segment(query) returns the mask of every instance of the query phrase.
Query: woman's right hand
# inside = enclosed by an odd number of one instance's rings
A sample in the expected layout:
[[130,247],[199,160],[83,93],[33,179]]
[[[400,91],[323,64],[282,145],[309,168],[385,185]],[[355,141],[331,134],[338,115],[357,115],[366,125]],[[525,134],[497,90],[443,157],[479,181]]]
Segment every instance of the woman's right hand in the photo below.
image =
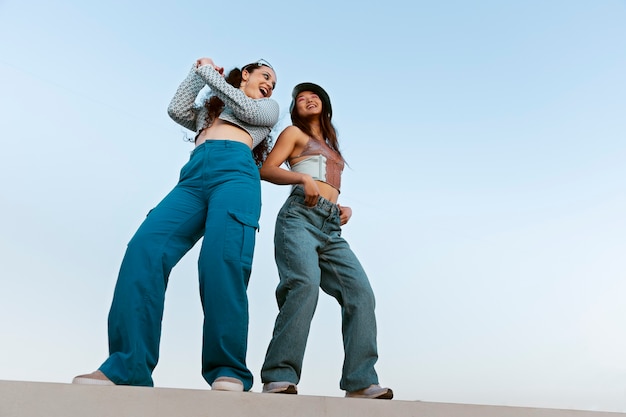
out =
[[319,188],[315,180],[310,176],[308,174],[303,182],[303,186],[305,195],[304,199],[307,206],[312,207],[316,205],[319,198],[320,194]]
[[211,58],[205,58],[207,57],[203,58],[199,58],[196,62],[196,68],[203,66],[209,65],[213,67],[218,72],[223,75],[224,71],[224,68],[222,67],[217,66]]

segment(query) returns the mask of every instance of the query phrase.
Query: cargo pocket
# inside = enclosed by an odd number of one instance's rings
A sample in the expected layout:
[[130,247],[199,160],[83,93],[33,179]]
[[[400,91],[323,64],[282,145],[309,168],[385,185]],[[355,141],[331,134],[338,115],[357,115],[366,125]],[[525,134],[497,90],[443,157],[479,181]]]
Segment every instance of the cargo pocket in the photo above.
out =
[[233,211],[229,211],[229,216],[227,220],[226,231],[226,241],[224,244],[224,259],[228,261],[237,261],[251,266],[252,262],[256,235],[256,232],[259,226],[257,217],[250,213],[239,212]]

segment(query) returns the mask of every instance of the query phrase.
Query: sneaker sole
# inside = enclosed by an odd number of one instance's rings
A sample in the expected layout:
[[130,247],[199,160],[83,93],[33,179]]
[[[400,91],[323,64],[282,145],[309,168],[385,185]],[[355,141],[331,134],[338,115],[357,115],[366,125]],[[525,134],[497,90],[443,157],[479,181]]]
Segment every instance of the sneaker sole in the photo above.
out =
[[371,399],[380,399],[391,400],[393,397],[393,392],[390,388],[385,391],[377,394],[363,395],[346,395],[346,398],[352,398]]
[[271,390],[263,391],[264,393],[268,393],[289,394],[293,394],[297,395],[297,389],[296,385],[291,384],[285,387],[276,388]]
[[76,377],[72,380],[72,384],[93,385],[109,386],[113,386],[115,385],[112,381],[90,378],[80,377]]
[[225,381],[216,381],[211,387],[212,390],[220,391],[243,392],[243,385],[237,383]]

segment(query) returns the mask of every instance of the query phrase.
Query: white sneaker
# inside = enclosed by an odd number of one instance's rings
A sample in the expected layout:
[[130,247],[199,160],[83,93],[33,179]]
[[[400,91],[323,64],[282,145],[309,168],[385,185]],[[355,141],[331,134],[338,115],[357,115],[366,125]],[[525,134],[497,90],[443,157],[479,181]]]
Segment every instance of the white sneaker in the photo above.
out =
[[274,393],[293,394],[297,394],[297,385],[291,382],[287,381],[281,381],[279,382],[274,382],[264,383],[263,388],[263,393]]
[[363,389],[351,392],[346,392],[346,397],[351,398],[357,398],[380,399],[393,399],[393,392],[390,388],[386,388],[379,386],[381,385],[373,384],[368,387]]
[[243,382],[236,378],[230,377],[218,377],[211,385],[211,390],[226,391],[239,392],[243,392],[244,388]]
[[99,369],[89,374],[80,375],[73,378],[72,383],[73,384],[101,385],[116,385],[111,380],[106,377]]

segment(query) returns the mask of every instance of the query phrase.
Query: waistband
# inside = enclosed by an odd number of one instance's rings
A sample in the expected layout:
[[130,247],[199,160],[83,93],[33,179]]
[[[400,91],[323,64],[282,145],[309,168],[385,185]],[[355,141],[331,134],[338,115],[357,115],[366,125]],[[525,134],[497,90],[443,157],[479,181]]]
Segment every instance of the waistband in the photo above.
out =
[[[320,196],[315,206],[313,206],[326,211],[330,211],[335,210],[339,211],[338,205],[330,201],[325,198]],[[292,188],[291,196],[298,196],[304,198],[305,194],[302,186],[299,185]]]
[[189,154],[193,156],[195,154],[214,149],[231,149],[235,151],[243,151],[247,152],[252,157],[252,152],[249,146],[245,143],[226,139],[210,139],[203,142],[203,143],[195,147]]

